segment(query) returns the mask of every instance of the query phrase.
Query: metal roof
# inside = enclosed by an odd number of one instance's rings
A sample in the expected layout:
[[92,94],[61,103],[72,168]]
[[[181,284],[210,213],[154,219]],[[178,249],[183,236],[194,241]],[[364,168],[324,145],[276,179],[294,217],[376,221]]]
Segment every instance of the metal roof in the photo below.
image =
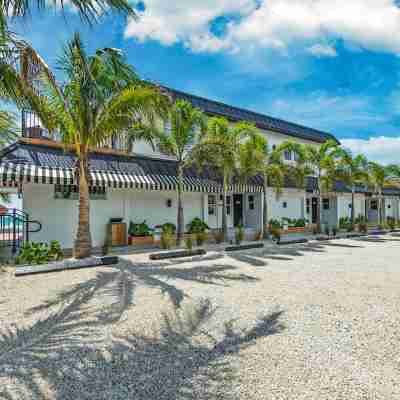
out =
[[290,122],[245,109],[228,105],[224,103],[208,99],[166,87],[162,87],[170,94],[173,99],[182,99],[188,101],[194,106],[200,109],[207,114],[215,116],[222,116],[232,121],[245,121],[253,123],[261,129],[273,131],[294,137],[312,141],[322,143],[328,140],[333,140],[339,143],[338,139],[332,134]]

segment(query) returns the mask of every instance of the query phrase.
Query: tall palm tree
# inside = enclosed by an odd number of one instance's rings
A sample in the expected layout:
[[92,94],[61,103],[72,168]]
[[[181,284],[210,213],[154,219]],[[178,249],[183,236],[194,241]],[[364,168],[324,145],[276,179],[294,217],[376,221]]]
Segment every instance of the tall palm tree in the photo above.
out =
[[337,169],[338,178],[340,179],[351,188],[351,224],[354,225],[355,221],[355,194],[357,185],[366,184],[368,183],[368,161],[365,156],[361,155],[354,156],[350,150],[344,149],[340,149],[339,154],[339,158],[338,162]]
[[273,150],[269,148],[267,138],[254,127],[255,131],[250,134],[248,140],[241,145],[239,154],[240,158],[240,165],[239,172],[243,179],[260,174],[263,178],[263,217],[261,233],[264,238],[268,237],[269,212],[268,211],[268,186],[273,187],[278,195],[281,191],[284,183],[285,171],[285,167],[282,161],[282,154],[283,148],[280,146]]
[[318,199],[317,206],[317,230],[321,231],[321,212],[322,192],[332,190],[337,177],[335,172],[336,170],[336,162],[338,158],[339,145],[333,140],[329,140],[318,147],[313,145],[305,145],[305,149],[304,149],[308,166],[310,167],[316,180],[316,190]]
[[170,132],[163,132],[158,139],[160,150],[167,154],[176,158],[177,162],[178,175],[177,196],[178,209],[177,212],[177,244],[181,244],[184,232],[184,217],[182,197],[183,189],[183,177],[184,167],[190,162],[191,148],[197,141],[199,137],[199,128],[203,130],[205,123],[205,116],[201,111],[193,107],[189,102],[182,100],[177,100],[173,106],[169,114],[169,118],[171,126]]
[[40,119],[46,129],[52,132],[59,131],[63,143],[74,150],[77,158],[75,176],[79,186],[79,219],[73,254],[79,259],[91,255],[91,240],[89,210],[89,155],[93,149],[100,146],[113,135],[136,135],[137,139],[141,139],[144,126],[155,126],[155,121],[158,115],[164,108],[164,98],[156,88],[149,86],[139,79],[134,71],[126,62],[122,54],[111,49],[98,50],[93,56],[87,54],[77,33],[64,50],[64,54],[59,61],[59,66],[64,72],[67,81],[61,86],[56,84],[47,68],[43,65],[42,83],[45,89],[43,95],[38,96],[29,86],[21,86],[25,99]]
[[372,186],[374,191],[378,198],[378,224],[382,224],[384,221],[384,212],[383,193],[383,189],[388,186],[395,185],[396,183],[393,178],[393,167],[392,170],[378,163],[374,162],[368,162],[368,170],[369,182]]
[[201,168],[205,166],[211,167],[218,171],[222,179],[223,204],[222,221],[222,227],[224,240],[228,239],[226,200],[229,187],[233,182],[233,178],[237,175],[239,158],[239,152],[240,146],[246,138],[254,132],[254,126],[245,122],[241,122],[231,125],[227,119],[220,117],[211,117],[208,122],[207,128],[203,133],[198,144],[193,147],[192,152],[192,160],[196,161],[197,165]]

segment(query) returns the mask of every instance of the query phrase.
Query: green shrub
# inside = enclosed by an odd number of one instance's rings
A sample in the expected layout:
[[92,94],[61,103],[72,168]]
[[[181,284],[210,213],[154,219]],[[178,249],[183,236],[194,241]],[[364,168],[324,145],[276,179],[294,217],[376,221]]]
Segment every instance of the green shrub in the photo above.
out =
[[299,218],[301,219],[296,219],[293,226],[296,227],[305,227],[307,222],[308,222],[308,220],[304,218]]
[[189,233],[194,234],[202,232],[204,232],[209,229],[208,225],[203,221],[200,218],[196,217],[187,225],[187,229]]
[[185,246],[187,250],[192,250],[193,246],[193,240],[192,235],[189,235],[185,236]]
[[272,231],[272,229],[282,229],[283,226],[282,225],[280,221],[276,219],[272,219],[269,221],[269,225]]
[[137,237],[151,236],[153,233],[152,229],[146,224],[146,220],[141,223],[134,223],[131,221],[129,225],[128,233],[130,236]]
[[241,244],[244,239],[244,229],[242,225],[240,225],[236,228],[235,232],[235,236],[236,244],[239,245]]
[[339,220],[339,228],[343,230],[350,231],[354,230],[353,229],[353,226],[352,226],[350,218],[346,217],[341,217]]
[[60,243],[57,241],[51,241],[50,244],[42,243],[26,242],[21,249],[19,254],[15,259],[16,264],[44,264],[48,262],[61,260],[63,257],[63,253],[61,249]]
[[174,234],[176,233],[176,225],[172,223],[168,222],[166,223],[164,223],[161,227],[162,232],[168,232]]
[[165,249],[172,249],[170,248],[174,245],[175,237],[175,232],[171,226],[166,226],[163,230],[161,234],[160,243],[162,248]]

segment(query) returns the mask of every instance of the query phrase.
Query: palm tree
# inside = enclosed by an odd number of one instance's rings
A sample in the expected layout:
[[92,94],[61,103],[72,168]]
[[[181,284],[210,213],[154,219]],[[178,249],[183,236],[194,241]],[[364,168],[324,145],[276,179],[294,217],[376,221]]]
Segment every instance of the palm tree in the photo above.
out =
[[378,198],[378,224],[380,225],[384,222],[383,195],[383,189],[388,186],[397,184],[393,178],[393,167],[389,168],[381,165],[375,162],[368,162],[368,170],[369,182],[372,186],[374,191]]
[[228,239],[226,200],[229,187],[232,184],[234,176],[237,175],[239,159],[240,144],[254,132],[254,126],[245,122],[241,122],[231,125],[226,118],[218,117],[211,117],[208,122],[207,128],[203,133],[198,144],[193,147],[192,152],[192,158],[201,169],[205,166],[211,167],[218,171],[222,179],[223,204],[222,221],[222,227],[224,240]]
[[61,86],[57,85],[47,67],[43,65],[42,83],[45,89],[43,95],[39,96],[28,86],[21,85],[24,97],[49,132],[59,131],[63,143],[75,151],[77,158],[75,174],[79,187],[79,218],[74,250],[75,257],[80,258],[91,256],[91,240],[89,210],[89,155],[93,149],[102,145],[113,135],[129,135],[141,140],[144,126],[155,126],[155,120],[164,107],[164,99],[155,88],[143,83],[130,66],[126,64],[123,55],[111,49],[98,50],[93,56],[87,54],[77,33],[64,50],[63,56],[58,62],[66,77],[66,82]]
[[318,147],[313,145],[305,145],[304,150],[306,159],[306,163],[312,171],[316,179],[316,190],[318,199],[317,206],[317,229],[320,233],[321,227],[321,212],[322,192],[331,190],[333,188],[336,178],[336,163],[338,156],[339,145],[333,140],[329,140]]
[[254,127],[255,131],[251,133],[249,139],[241,145],[239,154],[240,164],[239,172],[243,179],[260,174],[263,178],[263,217],[261,233],[264,238],[268,238],[268,226],[269,222],[268,211],[268,185],[272,186],[279,195],[284,183],[285,172],[286,170],[281,157],[283,149],[281,146],[273,150],[269,149],[267,138]]
[[[136,18],[137,16],[135,9],[129,1],[125,0],[72,0],[68,2],[76,10],[83,21],[90,24],[97,21],[101,16],[111,11],[123,13],[131,17]],[[40,10],[45,10],[52,6],[56,9],[59,9],[59,3],[54,0],[50,2],[39,0],[34,1],[18,0],[4,0],[0,2],[0,34],[7,32],[7,19],[17,17],[24,18],[29,15],[35,9]],[[61,2],[62,12],[67,2]]]
[[160,135],[158,139],[160,150],[168,155],[173,156],[177,161],[178,176],[177,195],[178,210],[177,211],[177,245],[181,244],[184,232],[184,218],[182,198],[183,188],[183,176],[184,168],[190,161],[191,149],[198,139],[198,128],[204,128],[205,117],[203,113],[199,110],[193,107],[189,102],[182,100],[177,100],[170,111],[169,118],[171,124],[171,128],[170,132],[165,132]]
[[365,184],[368,183],[368,162],[364,155],[360,155],[354,156],[350,150],[340,149],[339,154],[339,158],[338,162],[337,169],[338,178],[340,179],[351,188],[351,193],[352,197],[351,202],[351,223],[353,227],[355,223],[355,194],[357,185]]

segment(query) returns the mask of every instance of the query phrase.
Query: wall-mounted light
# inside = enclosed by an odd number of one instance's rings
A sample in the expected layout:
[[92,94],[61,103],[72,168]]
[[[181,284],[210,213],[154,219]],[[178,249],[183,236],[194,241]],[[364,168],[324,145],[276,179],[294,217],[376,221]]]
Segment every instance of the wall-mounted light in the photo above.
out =
[[23,190],[22,189],[22,184],[20,181],[18,184],[18,199],[21,199],[22,197]]
[[167,208],[171,208],[172,206],[172,199],[167,199],[166,204]]

